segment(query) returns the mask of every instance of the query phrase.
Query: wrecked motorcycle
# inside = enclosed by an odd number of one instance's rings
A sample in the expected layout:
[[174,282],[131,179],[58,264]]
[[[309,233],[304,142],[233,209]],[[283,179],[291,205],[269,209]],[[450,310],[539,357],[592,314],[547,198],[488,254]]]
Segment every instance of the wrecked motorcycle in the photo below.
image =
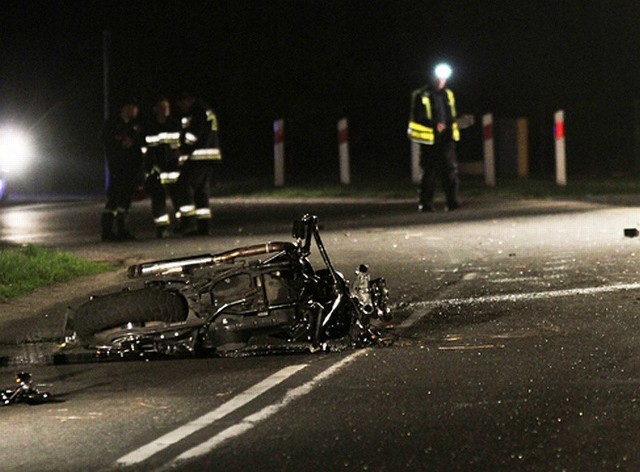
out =
[[[317,217],[308,214],[293,223],[293,242],[272,242],[233,249],[226,252],[147,262],[129,267],[129,278],[146,280],[143,286],[91,298],[77,309],[71,319],[75,340],[102,355],[135,355],[213,352],[219,355],[233,355],[253,346],[286,347],[295,345],[313,351],[387,344],[388,340],[372,322],[390,320],[388,292],[384,278],[371,279],[366,264],[360,265],[351,284],[334,268],[320,236]],[[313,242],[317,246],[324,267],[316,270],[309,259]]]
[[16,375],[16,383],[19,385],[14,389],[7,389],[0,391],[0,405],[5,406],[15,403],[40,404],[54,400],[52,396],[49,392],[43,392],[41,391],[33,385],[31,373],[25,372],[18,372]]

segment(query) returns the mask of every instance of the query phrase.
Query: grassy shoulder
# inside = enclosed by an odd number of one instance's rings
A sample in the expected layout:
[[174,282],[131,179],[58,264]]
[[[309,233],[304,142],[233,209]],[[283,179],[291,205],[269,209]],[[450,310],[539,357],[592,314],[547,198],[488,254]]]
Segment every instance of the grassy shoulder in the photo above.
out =
[[64,283],[78,277],[101,273],[114,269],[108,264],[85,260],[70,253],[57,250],[52,250],[32,245],[20,246],[0,245],[0,300],[4,300],[31,292],[37,288],[55,283]]
[[[601,195],[632,194],[640,194],[640,179],[622,178],[577,178],[569,181],[566,186],[561,187],[555,184],[554,178],[500,179],[495,187],[488,187],[480,176],[461,176],[460,192],[463,199],[482,196],[513,199],[518,198],[526,199],[535,198],[557,199],[566,198],[578,199]],[[214,196],[231,197],[241,196],[245,198],[366,198],[397,199],[402,198],[413,199],[417,198],[417,184],[407,180],[369,180],[365,182],[354,181],[351,185],[342,185],[338,183],[294,183],[281,187],[274,187],[271,182],[249,181],[223,183],[217,184],[214,189]]]

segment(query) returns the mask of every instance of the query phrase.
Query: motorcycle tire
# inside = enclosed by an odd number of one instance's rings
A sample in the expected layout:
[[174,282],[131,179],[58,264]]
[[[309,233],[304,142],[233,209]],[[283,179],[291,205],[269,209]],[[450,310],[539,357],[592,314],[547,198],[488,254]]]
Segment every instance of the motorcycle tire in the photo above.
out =
[[186,320],[188,313],[187,301],[179,294],[171,291],[154,288],[144,288],[136,290],[119,292],[103,296],[96,297],[80,306],[75,313],[73,321],[75,330],[80,339],[86,339],[91,337],[96,333],[126,325],[128,323],[142,323],[155,321],[168,323],[181,322]]

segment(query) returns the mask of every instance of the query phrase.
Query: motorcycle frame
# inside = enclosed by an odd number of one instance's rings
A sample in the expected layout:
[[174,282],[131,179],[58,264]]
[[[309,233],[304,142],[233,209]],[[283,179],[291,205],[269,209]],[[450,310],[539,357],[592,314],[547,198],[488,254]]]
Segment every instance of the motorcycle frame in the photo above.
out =
[[[315,244],[331,279],[335,294],[335,298],[329,308],[316,301],[307,306],[316,313],[309,332],[311,344],[315,350],[322,344],[321,330],[330,323],[345,303],[349,304],[353,315],[352,324],[364,330],[361,316],[366,315],[352,297],[344,277],[335,269],[320,235],[317,216],[307,214],[294,222],[292,233],[295,242],[270,242],[233,249],[215,254],[204,254],[187,257],[157,260],[130,266],[127,273],[130,278],[158,277],[157,283],[163,285],[181,281],[180,275],[189,275],[199,270],[234,262],[238,259],[269,254],[272,255],[259,263],[259,268],[264,269],[281,264],[278,258],[286,254],[306,265],[311,251],[311,245]],[[194,352],[199,340],[206,338],[209,327],[232,307],[246,302],[244,298],[223,305],[203,318],[173,324],[169,327],[156,328],[132,327],[108,337],[108,341],[102,345],[98,346],[98,350],[107,354],[114,352],[121,354],[130,353],[175,352],[180,350]],[[269,309],[298,306],[299,302],[292,302],[278,306],[268,306]],[[182,333],[172,338],[164,336],[169,330]],[[149,280],[146,284],[152,285],[157,282]]]

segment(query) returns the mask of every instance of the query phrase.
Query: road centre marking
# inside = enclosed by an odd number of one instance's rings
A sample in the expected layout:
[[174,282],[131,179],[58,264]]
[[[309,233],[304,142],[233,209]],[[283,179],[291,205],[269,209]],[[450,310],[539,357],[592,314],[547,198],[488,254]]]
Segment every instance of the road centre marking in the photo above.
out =
[[504,284],[525,282],[544,283],[548,283],[547,281],[554,279],[560,279],[565,276],[562,274],[549,274],[551,275],[537,276],[527,276],[507,278],[490,279],[486,280],[487,283],[498,284]]
[[418,302],[409,304],[414,310],[408,318],[398,325],[398,328],[404,329],[409,327],[429,313],[421,310],[425,308],[432,308],[438,306],[459,306],[474,303],[487,303],[514,302],[530,300],[535,300],[583,295],[593,295],[603,293],[608,293],[620,291],[640,289],[640,283],[632,283],[630,284],[617,284],[606,286],[580,288],[512,294],[493,295],[465,298],[458,298]]
[[253,386],[206,414],[174,430],[118,459],[117,464],[129,466],[139,463],[166,448],[180,441],[195,432],[212,424],[218,420],[248,403],[263,393],[276,386],[307,366],[307,364],[300,364],[286,367]]
[[414,324],[427,314],[427,312],[416,309],[412,312],[408,318],[407,318],[397,326],[400,329],[404,329],[408,328]]
[[328,378],[360,356],[366,353],[367,350],[362,349],[357,351],[328,368],[304,384],[289,390],[281,400],[277,403],[272,404],[253,414],[246,417],[237,424],[230,427],[219,433],[208,440],[184,452],[177,457],[174,462],[191,459],[208,453],[227,440],[241,435],[255,426],[260,422],[265,420],[278,412],[290,403],[312,391],[319,383]]
[[489,349],[504,348],[504,345],[486,344],[481,345],[466,345],[444,346],[439,346],[437,350],[468,350]]

